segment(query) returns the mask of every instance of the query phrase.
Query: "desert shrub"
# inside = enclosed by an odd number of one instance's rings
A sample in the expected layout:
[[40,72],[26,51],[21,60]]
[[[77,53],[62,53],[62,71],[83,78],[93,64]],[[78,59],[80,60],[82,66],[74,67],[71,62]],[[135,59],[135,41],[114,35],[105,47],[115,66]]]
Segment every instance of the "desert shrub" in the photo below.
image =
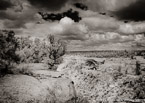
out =
[[105,60],[104,60],[100,62],[97,61],[93,59],[88,59],[85,61],[85,65],[90,67],[88,68],[91,70],[96,70],[100,67],[98,66],[101,65],[105,63]]
[[48,65],[50,70],[51,69],[56,70],[57,69],[57,65],[61,63],[63,59],[62,58],[62,57],[65,53],[66,49],[66,45],[63,43],[65,42],[63,42],[59,39],[55,38],[53,35],[49,35],[48,38],[49,45],[48,48],[47,58],[46,62]]
[[139,61],[136,61],[136,74],[139,75],[140,73],[140,66],[141,68]]
[[78,96],[76,100],[76,103],[89,103],[89,100],[88,102],[87,98],[80,96]]
[[124,88],[123,88],[119,91],[123,93],[121,94],[125,96],[128,95],[129,96],[128,92],[129,93],[131,94],[130,97],[130,98],[135,99],[144,99],[145,97],[145,89],[144,91],[145,85],[145,77],[143,76],[132,77],[126,76],[128,77],[123,77],[122,80],[123,81],[122,84]]
[[2,76],[8,73],[10,68],[11,68],[13,63],[18,63],[19,59],[18,55],[16,55],[16,51],[19,45],[18,46],[18,42],[16,38],[15,37],[15,33],[13,31],[1,30],[0,33],[0,76]]
[[90,70],[97,70],[99,64],[98,63],[98,62],[93,59],[87,59],[85,64],[90,67]]
[[19,42],[19,46],[20,45],[18,50],[17,53],[21,58],[21,63],[40,63],[45,59],[47,52],[48,54],[47,50],[47,46],[45,42],[46,41],[42,41],[38,38],[36,38],[33,40],[32,41],[31,37],[18,37]]
[[17,40],[18,38],[19,45],[19,49],[17,50],[17,54],[21,57],[20,62],[22,63],[31,61],[29,59],[31,56],[33,52],[32,47],[31,49],[32,45],[32,42],[29,38],[31,37],[18,37]]

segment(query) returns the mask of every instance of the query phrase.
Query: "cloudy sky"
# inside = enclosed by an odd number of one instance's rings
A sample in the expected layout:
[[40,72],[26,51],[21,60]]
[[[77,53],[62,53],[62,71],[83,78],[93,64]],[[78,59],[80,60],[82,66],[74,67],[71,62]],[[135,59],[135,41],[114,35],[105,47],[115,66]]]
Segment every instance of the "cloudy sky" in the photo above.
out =
[[145,0],[0,0],[0,28],[3,29],[14,30],[17,35],[28,36],[26,35],[34,36],[42,38],[42,37],[46,37],[47,34],[52,34],[57,36],[64,40],[68,42],[68,50],[96,50],[125,49],[144,49],[145,47]]

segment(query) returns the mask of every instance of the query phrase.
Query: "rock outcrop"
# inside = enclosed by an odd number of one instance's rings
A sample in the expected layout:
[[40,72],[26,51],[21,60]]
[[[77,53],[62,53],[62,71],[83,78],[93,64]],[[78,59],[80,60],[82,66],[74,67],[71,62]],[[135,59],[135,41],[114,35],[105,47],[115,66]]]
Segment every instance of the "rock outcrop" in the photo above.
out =
[[38,79],[37,77],[37,79],[31,76],[21,75],[8,75],[0,79],[0,103],[67,103],[67,101],[71,101],[71,102],[75,101],[76,97],[76,94],[73,82],[69,79],[63,78],[54,78],[50,77]]
[[46,87],[45,89],[38,80],[32,77],[24,75],[8,75],[3,78],[1,78],[0,83],[0,103],[29,103],[29,102],[33,103],[42,102],[40,103],[45,103],[45,102],[47,98],[48,93],[49,95],[49,91],[46,91]]

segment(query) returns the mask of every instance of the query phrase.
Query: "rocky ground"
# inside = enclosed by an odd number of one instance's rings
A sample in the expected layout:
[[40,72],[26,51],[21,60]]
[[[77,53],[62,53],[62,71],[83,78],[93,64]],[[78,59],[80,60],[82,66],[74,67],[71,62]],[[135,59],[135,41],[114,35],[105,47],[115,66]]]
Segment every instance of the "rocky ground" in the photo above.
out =
[[[66,57],[66,63],[67,65],[62,64],[58,69],[59,71],[63,71],[67,77],[68,76],[74,83],[76,88],[77,94],[81,95],[89,100],[90,103],[144,103],[145,101],[145,77],[144,73],[145,67],[145,60],[142,58],[133,59],[127,58],[113,58],[109,59],[103,58],[102,59],[90,58],[72,57],[71,59]],[[92,59],[96,61],[96,65],[89,65],[88,67],[88,60],[92,62]],[[92,66],[97,66],[94,70]]]
[[100,58],[102,59],[96,58],[90,58],[74,56],[66,56],[63,63],[58,67],[57,71],[51,71],[47,69],[47,65],[43,64],[22,64],[13,69],[13,74],[6,75],[6,76],[0,79],[0,103],[144,103],[145,95],[145,61],[143,58],[139,57],[135,59],[125,58]]

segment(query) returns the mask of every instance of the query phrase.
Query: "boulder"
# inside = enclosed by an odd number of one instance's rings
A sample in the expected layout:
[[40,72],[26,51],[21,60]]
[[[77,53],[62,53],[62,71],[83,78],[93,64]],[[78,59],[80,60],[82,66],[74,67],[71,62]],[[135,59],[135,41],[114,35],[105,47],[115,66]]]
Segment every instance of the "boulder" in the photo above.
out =
[[55,82],[53,87],[52,90],[54,93],[56,97],[56,98],[59,102],[57,103],[68,103],[66,102],[72,100],[72,103],[75,101],[76,97],[76,93],[74,85],[74,82],[68,79],[62,78],[60,78],[55,81],[57,82]]
[[0,103],[30,103],[28,102],[35,103],[45,103],[47,95],[49,94],[48,92],[41,84],[38,80],[32,77],[24,75],[9,75],[5,76],[6,77],[0,79]]
[[33,77],[24,75],[8,75],[0,79],[0,103],[67,103],[67,101],[71,102],[72,103],[76,100],[76,94],[74,86],[74,84],[70,79],[64,78],[53,78],[49,77],[44,79],[39,79],[39,80]]

